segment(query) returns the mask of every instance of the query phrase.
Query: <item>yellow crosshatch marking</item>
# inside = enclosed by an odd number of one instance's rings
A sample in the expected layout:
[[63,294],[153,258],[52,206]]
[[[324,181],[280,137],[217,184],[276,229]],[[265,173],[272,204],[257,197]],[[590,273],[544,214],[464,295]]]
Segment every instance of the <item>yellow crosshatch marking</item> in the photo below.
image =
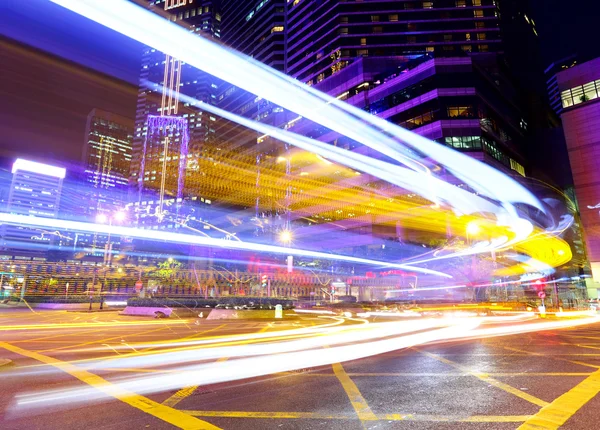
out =
[[595,372],[570,390],[556,399],[537,413],[526,420],[524,424],[518,429],[529,430],[541,430],[558,429],[582,407],[600,392],[600,370]]
[[[190,387],[185,387],[175,393],[170,397],[163,402],[163,405],[170,406],[168,407],[173,407],[186,398],[193,394],[199,386],[188,386]],[[226,361],[229,357],[222,357],[217,360],[217,362],[221,362]]]
[[489,374],[477,372],[473,372],[459,364],[437,355],[421,350],[416,350],[429,357],[437,360],[458,369],[468,373],[487,383],[525,400],[538,406],[545,406],[549,403],[504,383],[489,376]]
[[[237,418],[270,419],[306,419],[329,420],[355,420],[357,415],[345,414],[332,414],[312,412],[267,412],[245,411],[209,411],[183,410],[181,411],[193,416],[206,417]],[[483,415],[467,416],[439,415],[430,415],[408,414],[394,413],[396,414],[378,414],[373,416],[372,420],[403,421],[442,422],[472,422],[476,423],[513,422],[517,423],[525,421],[531,417],[529,415],[487,416]]]
[[219,430],[219,428],[207,422],[195,418],[189,415],[151,400],[145,397],[124,389],[118,385],[112,384],[106,380],[96,375],[75,366],[70,363],[66,362],[12,345],[4,342],[0,342],[0,347],[20,355],[34,359],[51,366],[55,367],[104,393],[108,396],[112,397],[146,413],[182,429],[196,429]]
[[334,373],[340,382],[350,400],[353,407],[361,421],[370,421],[379,419],[372,411],[356,385],[347,374],[340,363],[336,363],[332,365]]

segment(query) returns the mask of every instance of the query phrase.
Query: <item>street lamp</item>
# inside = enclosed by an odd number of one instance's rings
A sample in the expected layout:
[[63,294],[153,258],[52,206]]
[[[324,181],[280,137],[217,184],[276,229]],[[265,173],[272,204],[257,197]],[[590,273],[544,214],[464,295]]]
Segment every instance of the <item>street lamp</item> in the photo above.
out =
[[473,236],[478,234],[481,232],[481,228],[477,222],[476,221],[472,221],[468,223],[466,227],[466,231],[467,235]]
[[287,230],[284,230],[280,233],[279,238],[282,243],[289,244],[292,240],[292,235],[291,231]]
[[[110,216],[104,213],[101,213],[96,216],[96,223],[104,224],[108,222],[109,226],[112,226],[113,222],[118,223],[125,221],[126,217],[126,213],[120,210],[116,212]],[[108,233],[107,242],[104,248],[104,253],[103,264],[108,265],[112,262],[112,252],[111,233],[110,229]]]

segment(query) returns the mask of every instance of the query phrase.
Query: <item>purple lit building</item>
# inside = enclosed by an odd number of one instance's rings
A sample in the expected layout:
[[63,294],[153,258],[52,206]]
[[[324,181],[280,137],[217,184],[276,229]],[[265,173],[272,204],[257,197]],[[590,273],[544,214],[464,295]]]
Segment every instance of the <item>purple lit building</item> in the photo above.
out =
[[[180,92],[208,103],[215,103],[220,83],[217,79],[182,62],[175,58],[148,47],[143,51],[135,124],[130,180],[138,192],[135,200],[141,201],[148,197],[141,195],[147,192],[160,194],[159,198],[181,197],[186,177],[180,175],[188,160],[190,166],[196,165],[205,145],[215,133],[215,128],[209,116],[180,102],[175,92]],[[165,18],[188,28],[190,32],[219,40],[221,18],[218,1],[204,0],[166,0],[164,1],[150,1],[148,7]],[[162,129],[158,117],[164,117],[170,130]],[[168,134],[169,138],[165,154],[164,139]],[[160,137],[163,141],[155,141]]]
[[555,82],[560,96],[562,110],[561,115],[574,182],[575,193],[579,206],[585,239],[594,282],[588,289],[590,296],[597,297],[597,291],[592,291],[600,288],[600,255],[600,177],[598,160],[600,156],[600,57],[593,60],[568,68],[556,74]]

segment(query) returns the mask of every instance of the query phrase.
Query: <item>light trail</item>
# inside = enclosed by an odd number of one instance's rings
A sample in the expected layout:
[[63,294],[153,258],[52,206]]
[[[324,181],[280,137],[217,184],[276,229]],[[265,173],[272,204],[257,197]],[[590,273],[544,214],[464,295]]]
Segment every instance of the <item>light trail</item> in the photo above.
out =
[[215,247],[245,251],[256,251],[282,255],[291,255],[321,259],[359,263],[382,267],[388,267],[451,278],[450,275],[437,271],[408,265],[374,260],[336,254],[271,245],[248,242],[240,242],[154,230],[149,230],[106,224],[96,224],[50,218],[41,218],[29,216],[4,213],[0,213],[0,223],[20,224],[26,226],[41,226],[85,232],[127,236],[134,238],[148,239],[166,242]]
[[[519,217],[513,203],[525,203],[545,213],[545,208],[524,186],[498,171],[465,155],[424,138],[322,93],[260,63],[201,37],[153,13],[126,1],[98,2],[87,0],[51,0],[62,6],[117,31],[291,111],[303,117],[363,144],[410,168],[390,167],[380,160],[370,159],[369,164],[360,163],[358,154],[344,154],[346,164],[359,170],[374,169],[386,174],[385,180],[421,194],[439,206],[440,201],[452,206],[457,214],[482,213],[495,214],[497,226],[504,226],[513,233],[513,239],[505,236],[494,239],[486,246],[479,245],[471,250],[442,258],[494,251],[523,241],[533,233],[533,225],[529,221]],[[496,204],[456,187],[433,175],[426,157],[436,161],[482,196],[497,200]],[[552,270],[551,266],[533,257],[523,266],[523,270]],[[321,142],[320,156],[336,159],[340,156],[332,146]],[[282,131],[262,129],[265,135],[274,136]],[[330,151],[336,157],[328,156],[324,151]],[[315,142],[311,142],[314,152]],[[423,155],[418,156],[414,149]],[[544,245],[547,249],[552,243]]]
[[[526,322],[530,315],[522,315],[521,323],[510,325],[505,323],[519,321],[517,316],[497,320],[493,317],[447,318],[359,325],[332,328],[331,334],[308,338],[285,340],[285,332],[277,335],[283,341],[251,345],[236,345],[229,347],[199,348],[180,353],[174,352],[160,353],[139,357],[133,355],[117,357],[110,362],[111,366],[132,368],[148,366],[152,363],[166,369],[170,366],[176,366],[177,373],[155,373],[151,376],[124,377],[118,380],[116,387],[141,394],[147,394],[177,389],[192,385],[205,385],[262,376],[305,368],[309,368],[368,357],[400,349],[429,343],[482,338],[580,326],[598,322],[600,318],[592,317],[573,320]],[[38,408],[67,403],[74,405],[84,402],[100,401],[106,397],[105,391],[112,388],[108,386],[103,388],[103,392],[93,388],[77,388],[54,390],[17,396],[17,408]],[[193,363],[215,358],[219,355],[236,358],[227,362]],[[503,323],[494,327],[482,327],[491,322]]]

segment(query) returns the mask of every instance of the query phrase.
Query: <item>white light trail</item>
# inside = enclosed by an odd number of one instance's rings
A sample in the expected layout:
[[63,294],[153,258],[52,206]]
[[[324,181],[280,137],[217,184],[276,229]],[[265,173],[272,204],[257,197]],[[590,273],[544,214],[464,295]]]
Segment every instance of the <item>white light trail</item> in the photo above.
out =
[[438,271],[406,265],[322,252],[247,242],[239,242],[207,237],[188,235],[155,230],[149,230],[106,224],[96,224],[49,218],[41,218],[16,214],[0,213],[0,223],[17,224],[27,226],[47,227],[72,230],[91,233],[108,234],[176,243],[250,251],[264,252],[268,253],[301,256],[329,260],[341,261],[385,267],[396,268],[449,278],[453,278],[449,275]]

